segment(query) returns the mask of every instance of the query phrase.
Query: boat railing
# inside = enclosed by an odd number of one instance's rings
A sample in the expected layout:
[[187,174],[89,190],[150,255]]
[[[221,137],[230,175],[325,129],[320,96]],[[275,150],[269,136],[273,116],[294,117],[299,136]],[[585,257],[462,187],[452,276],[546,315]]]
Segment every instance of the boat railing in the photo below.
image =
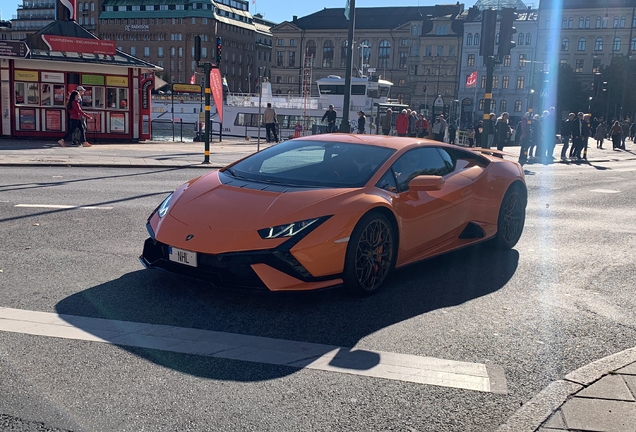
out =
[[[267,103],[271,103],[274,108],[305,109],[320,109],[322,106],[320,99],[315,97],[304,97],[301,95],[263,95],[260,99],[261,107],[266,107]],[[259,95],[249,94],[228,93],[225,103],[229,106],[244,107],[259,107]]]

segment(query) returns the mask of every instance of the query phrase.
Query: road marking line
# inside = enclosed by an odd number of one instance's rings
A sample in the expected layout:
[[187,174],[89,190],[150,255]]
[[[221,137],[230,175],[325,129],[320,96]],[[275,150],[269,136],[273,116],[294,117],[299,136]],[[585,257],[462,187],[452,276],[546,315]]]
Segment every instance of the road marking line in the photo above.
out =
[[64,209],[86,209],[93,210],[91,209],[105,210],[109,210],[114,207],[100,206],[84,206],[62,205],[58,205],[36,204],[17,204],[13,207],[34,208],[41,208]]
[[601,189],[592,189],[594,190],[590,190],[590,192],[602,193],[606,193],[610,194],[615,193],[620,193],[620,191],[619,190]]
[[508,393],[503,368],[497,366],[378,351],[374,351],[229,333],[161,325],[75,316],[0,307],[0,331],[105,343],[221,358],[334,372],[424,384],[504,394]]

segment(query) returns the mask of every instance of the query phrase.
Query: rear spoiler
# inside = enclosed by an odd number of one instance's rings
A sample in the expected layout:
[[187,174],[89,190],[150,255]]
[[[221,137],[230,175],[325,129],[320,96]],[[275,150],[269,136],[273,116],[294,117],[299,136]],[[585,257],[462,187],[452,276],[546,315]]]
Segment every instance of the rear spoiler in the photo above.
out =
[[475,152],[501,157],[506,156],[513,157],[517,157],[517,156],[511,153],[502,151],[496,149],[484,148],[474,147],[469,148],[469,149]]

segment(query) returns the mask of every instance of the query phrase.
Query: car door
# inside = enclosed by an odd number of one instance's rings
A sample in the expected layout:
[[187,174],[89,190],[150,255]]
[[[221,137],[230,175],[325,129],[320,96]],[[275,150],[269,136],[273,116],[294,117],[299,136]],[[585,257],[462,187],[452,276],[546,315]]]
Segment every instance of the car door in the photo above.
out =
[[[422,147],[411,150],[398,159],[391,169],[395,176],[398,189],[397,196],[394,201],[394,207],[400,218],[400,242],[403,261],[422,254],[427,250],[458,235],[468,213],[472,195],[471,180],[456,174],[452,158],[446,150],[435,147]],[[432,191],[409,191],[407,182],[419,175],[441,175],[445,181],[441,189]]]

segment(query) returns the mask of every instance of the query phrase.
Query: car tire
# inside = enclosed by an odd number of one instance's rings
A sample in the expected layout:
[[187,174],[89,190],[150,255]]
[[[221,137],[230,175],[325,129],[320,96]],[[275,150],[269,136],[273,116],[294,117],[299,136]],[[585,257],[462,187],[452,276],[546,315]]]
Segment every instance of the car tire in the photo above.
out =
[[363,216],[355,227],[349,240],[345,260],[343,279],[346,288],[350,293],[360,296],[373,294],[378,291],[394,269],[397,256],[397,239],[392,223],[386,216],[378,212],[372,212]]
[[525,217],[527,201],[527,195],[523,187],[520,184],[516,183],[509,187],[505,194],[500,207],[497,224],[497,233],[490,243],[494,248],[504,250],[512,249],[516,245],[522,234],[525,222]]

